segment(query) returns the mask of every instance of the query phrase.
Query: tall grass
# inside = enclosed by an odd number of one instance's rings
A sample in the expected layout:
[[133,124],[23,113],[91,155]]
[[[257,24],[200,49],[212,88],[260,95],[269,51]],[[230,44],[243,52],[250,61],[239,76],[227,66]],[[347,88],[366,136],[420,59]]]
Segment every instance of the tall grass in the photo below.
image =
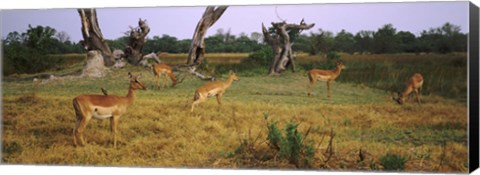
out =
[[[327,98],[325,85],[314,86],[314,97],[306,97],[306,77],[301,73],[286,73],[280,76],[241,76],[224,95],[222,106],[217,105],[215,99],[210,99],[200,105],[194,113],[188,112],[195,89],[205,82],[193,77],[187,77],[185,81],[173,88],[155,89],[137,92],[135,102],[120,119],[118,130],[119,144],[117,149],[112,148],[108,120],[90,120],[85,133],[88,146],[75,148],[72,142],[72,130],[75,124],[75,116],[71,99],[80,94],[101,94],[100,88],[104,86],[112,95],[126,95],[128,86],[127,72],[144,73],[141,81],[151,88],[154,84],[154,77],[151,72],[139,67],[128,66],[114,71],[103,78],[87,78],[55,80],[40,85],[35,96],[29,96],[32,92],[32,81],[10,81],[2,84],[3,101],[2,126],[2,163],[15,164],[38,164],[112,166],[236,168],[297,168],[290,163],[270,154],[262,157],[255,153],[244,155],[256,158],[229,157],[222,153],[234,150],[239,147],[239,140],[246,138],[258,139],[256,150],[270,149],[268,143],[268,133],[262,113],[268,112],[272,119],[279,122],[279,128],[286,128],[286,124],[291,122],[300,123],[297,130],[304,132],[311,128],[308,137],[314,144],[315,153],[310,162],[312,168],[321,168],[329,170],[373,170],[381,166],[380,158],[388,152],[409,157],[404,167],[406,171],[451,172],[467,172],[468,163],[467,130],[467,111],[466,104],[438,97],[425,97],[422,105],[408,103],[403,106],[396,105],[391,99],[385,98],[386,93],[374,88],[362,87],[352,83],[337,82],[333,86],[331,99]],[[325,153],[328,146],[328,136],[331,129],[336,133],[334,143],[334,154],[327,163]],[[359,148],[365,151],[365,160],[359,163],[358,152]],[[225,79],[227,74],[220,74],[219,79]]]
[[[424,95],[436,95],[461,101],[466,103],[467,95],[467,58],[465,53],[459,54],[426,54],[422,55],[406,54],[357,55],[341,54],[340,59],[346,64],[347,69],[343,71],[336,81],[348,83],[352,83],[379,89],[389,92],[394,93],[403,91],[410,77],[415,73],[421,73],[425,79],[421,93]],[[208,68],[210,73],[218,75],[224,74],[231,70],[235,70],[242,76],[253,76],[266,75],[268,72],[269,64],[262,60],[258,62],[252,61],[243,61],[239,63],[228,61],[219,63],[218,59],[214,62],[206,58],[207,62],[203,66]],[[303,54],[298,54],[296,63],[297,71],[302,74],[314,68],[334,70],[334,63],[328,61],[326,57],[321,55],[314,56],[310,56]],[[286,72],[292,71],[287,68]],[[246,57],[241,60],[248,60]]]
[[423,55],[401,54],[395,54],[393,55],[344,55],[341,59],[345,61],[348,69],[344,70],[337,81],[342,82],[346,82],[358,84],[363,84],[372,87],[381,89],[392,92],[401,92],[405,87],[410,77],[415,73],[422,73],[424,80],[422,94],[427,95],[433,94],[462,101],[466,101],[467,97],[467,59],[465,54],[437,55]]

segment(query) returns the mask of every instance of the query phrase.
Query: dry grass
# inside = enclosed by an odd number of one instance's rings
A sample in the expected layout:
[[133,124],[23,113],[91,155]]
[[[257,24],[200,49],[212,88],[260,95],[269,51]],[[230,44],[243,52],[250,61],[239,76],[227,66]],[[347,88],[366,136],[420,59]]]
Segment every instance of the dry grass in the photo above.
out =
[[[305,132],[309,127],[313,128],[309,136],[316,144],[316,151],[312,165],[312,169],[347,170],[381,170],[379,159],[388,152],[399,154],[408,158],[405,171],[436,172],[467,172],[468,165],[467,132],[467,111],[465,103],[449,100],[434,95],[424,96],[424,104],[420,105],[410,102],[403,106],[396,105],[384,91],[354,84],[337,82],[333,84],[332,99],[326,99],[326,86],[321,82],[314,87],[314,97],[306,97],[306,77],[302,74],[287,73],[279,77],[240,77],[225,94],[223,100],[224,105],[219,107],[213,98],[199,105],[193,114],[188,111],[194,94],[194,89],[205,82],[189,77],[175,88],[157,89],[137,92],[137,99],[135,103],[120,120],[118,149],[113,149],[109,129],[109,120],[91,120],[85,134],[88,146],[75,148],[72,143],[72,131],[74,124],[74,112],[71,101],[75,96],[85,93],[101,94],[100,87],[108,88],[110,94],[126,94],[127,80],[126,71],[143,72],[141,68],[128,67],[101,79],[56,80],[41,86],[33,97],[30,82],[8,82],[3,84],[3,111],[2,162],[10,164],[44,164],[112,166],[191,167],[220,168],[296,168],[287,162],[275,159],[275,155],[266,144],[266,124],[262,113],[269,113],[270,119],[278,121],[282,126],[289,121],[300,123],[299,130]],[[253,140],[258,137],[258,159],[246,156],[231,156],[242,139]],[[335,130],[334,153],[330,161],[325,162],[328,136],[331,129]],[[143,82],[152,87],[154,79],[150,72],[144,72]],[[366,152],[365,161],[358,161],[358,152],[360,148]]]
[[[208,61],[209,63],[226,64],[240,63],[242,59],[244,59],[248,57],[249,53],[206,53],[204,59]],[[160,59],[160,60],[164,61],[169,64],[184,64],[188,55],[189,54],[183,53],[178,54],[176,53],[167,53],[163,52],[157,54]]]

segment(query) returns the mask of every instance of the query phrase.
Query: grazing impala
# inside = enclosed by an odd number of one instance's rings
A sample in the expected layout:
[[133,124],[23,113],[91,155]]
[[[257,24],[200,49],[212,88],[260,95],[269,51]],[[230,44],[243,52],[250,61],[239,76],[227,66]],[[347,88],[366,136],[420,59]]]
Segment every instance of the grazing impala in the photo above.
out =
[[205,84],[200,87],[195,91],[194,102],[192,103],[191,112],[193,112],[195,106],[204,101],[209,97],[212,96],[216,96],[218,104],[221,105],[221,98],[224,92],[230,87],[233,82],[239,80],[239,79],[236,75],[236,74],[231,71],[230,70],[229,75],[229,76],[227,80],[223,82],[219,81],[210,82]]
[[403,92],[403,93],[398,92],[398,98],[393,98],[397,103],[401,105],[402,104],[406,101],[405,100],[412,91],[415,92],[416,97],[416,101],[420,104],[420,99],[419,94],[422,87],[424,81],[423,76],[419,73],[415,73],[409,80],[405,89]]
[[328,93],[328,97],[331,97],[331,81],[335,80],[340,74],[342,70],[346,68],[344,64],[341,62],[337,62],[336,65],[336,69],[332,71],[333,70],[326,70],[312,69],[312,70],[308,72],[309,83],[308,88],[308,96],[312,95],[311,94],[313,85],[315,84],[317,80],[326,81],[327,83]]
[[99,119],[105,119],[110,118],[110,128],[113,135],[113,143],[116,148],[116,129],[120,116],[126,112],[127,108],[133,104],[135,96],[134,91],[138,89],[145,90],[147,89],[144,84],[139,81],[140,75],[134,76],[130,73],[128,73],[130,80],[130,84],[128,93],[125,97],[121,96],[107,95],[99,95],[85,94],[77,96],[73,100],[73,106],[75,110],[76,116],[76,125],[73,131],[74,137],[74,145],[77,146],[77,141],[82,147],[84,144],[84,139],[83,134],[86,128],[87,124],[92,117]]
[[164,87],[168,86],[167,85],[168,77],[166,76],[169,76],[172,81],[172,87],[173,87],[177,84],[177,80],[174,74],[173,73],[171,66],[168,66],[170,65],[159,63],[161,64],[158,64],[154,65],[152,69],[154,74],[156,77],[156,81],[157,87],[160,87],[159,82],[162,75],[164,75],[166,81],[164,81],[163,86]]

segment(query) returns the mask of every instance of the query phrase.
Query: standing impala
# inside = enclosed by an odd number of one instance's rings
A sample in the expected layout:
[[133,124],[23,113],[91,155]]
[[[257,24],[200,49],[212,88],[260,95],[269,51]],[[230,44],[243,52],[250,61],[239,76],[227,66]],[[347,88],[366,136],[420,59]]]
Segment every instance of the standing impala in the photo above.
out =
[[238,81],[239,79],[236,75],[236,74],[231,71],[230,70],[229,75],[229,76],[227,80],[223,82],[219,81],[210,82],[205,84],[200,87],[195,91],[194,102],[192,103],[191,112],[193,112],[195,106],[204,101],[209,97],[212,96],[216,96],[217,101],[220,106],[221,104],[221,98],[224,92],[230,87],[233,82],[234,81]]
[[308,72],[309,83],[308,88],[308,96],[312,95],[311,94],[313,85],[315,84],[317,80],[326,81],[327,83],[328,93],[328,97],[331,97],[331,81],[335,80],[340,74],[342,70],[346,68],[344,64],[341,62],[337,62],[336,65],[336,69],[332,71],[333,70],[326,70],[312,69],[312,70]]
[[398,98],[393,98],[398,104],[402,105],[405,101],[405,100],[412,91],[415,92],[416,97],[416,101],[420,104],[419,92],[421,89],[424,81],[423,76],[419,73],[415,73],[409,80],[405,89],[403,92],[403,93],[398,92]]
[[173,73],[171,66],[161,63],[159,64],[155,64],[152,69],[154,74],[156,77],[156,83],[157,87],[160,87],[159,82],[162,75],[164,75],[165,79],[164,83],[163,81],[163,86],[166,87],[168,79],[167,75],[168,76],[169,76],[172,81],[172,87],[173,87],[177,84],[177,80],[174,74]]
[[116,148],[116,129],[120,116],[126,112],[127,108],[133,104],[135,96],[134,91],[138,89],[143,90],[147,89],[144,84],[139,81],[141,75],[133,76],[129,71],[130,84],[128,93],[125,97],[121,96],[107,95],[101,95],[83,94],[78,96],[73,99],[73,106],[75,110],[76,118],[76,125],[73,132],[74,136],[74,145],[77,146],[77,141],[82,147],[84,144],[84,137],[83,135],[86,128],[87,124],[92,117],[99,119],[105,119],[110,118],[110,125],[111,131],[113,135],[113,143]]

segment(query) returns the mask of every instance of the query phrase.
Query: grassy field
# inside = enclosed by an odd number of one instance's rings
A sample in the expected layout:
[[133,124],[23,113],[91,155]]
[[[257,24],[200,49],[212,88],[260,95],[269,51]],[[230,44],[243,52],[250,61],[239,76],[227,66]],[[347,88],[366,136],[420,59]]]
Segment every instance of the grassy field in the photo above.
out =
[[[406,159],[404,171],[431,172],[467,172],[468,166],[467,129],[467,106],[465,100],[444,95],[436,90],[426,90],[423,96],[423,104],[419,105],[411,100],[401,107],[391,100],[391,90],[379,88],[382,81],[376,86],[373,79],[361,84],[350,79],[361,64],[344,55],[348,69],[333,83],[332,98],[327,99],[325,83],[321,82],[314,87],[314,97],[307,97],[306,90],[308,80],[303,69],[296,73],[286,72],[282,76],[269,77],[262,75],[252,76],[245,71],[239,71],[240,81],[234,83],[223,97],[223,106],[219,107],[213,98],[199,105],[193,114],[189,111],[195,88],[206,82],[190,76],[174,88],[154,88],[154,76],[146,69],[131,67],[115,71],[103,78],[86,78],[57,80],[41,84],[35,91],[30,80],[3,82],[3,109],[2,162],[10,164],[46,164],[69,165],[176,167],[231,168],[269,168],[292,169],[297,168],[286,160],[279,158],[276,151],[267,145],[267,129],[264,115],[268,112],[268,121],[277,121],[281,128],[289,122],[299,123],[298,131],[310,133],[307,137],[315,144],[315,153],[309,167],[300,168],[338,170],[383,170],[382,156],[388,153],[402,156]],[[120,120],[118,137],[120,142],[116,149],[112,148],[112,141],[109,130],[109,120],[91,120],[85,134],[88,146],[74,148],[72,133],[75,122],[72,100],[76,95],[88,93],[101,94],[100,87],[108,89],[110,94],[126,95],[128,84],[127,71],[144,74],[142,81],[151,89],[136,92],[137,98],[134,104]],[[455,79],[444,73],[426,78],[425,90],[443,81],[466,81],[466,76]],[[255,150],[253,154],[243,154],[237,151],[246,139]],[[336,133],[333,142],[333,155],[326,154],[332,130]],[[320,66],[317,59],[304,57],[298,64],[306,64],[310,62],[312,66]],[[454,85],[458,96],[464,94],[463,85]],[[373,58],[363,58],[365,63],[377,64]],[[399,78],[398,86],[404,86],[406,78]],[[359,159],[359,149],[364,151],[364,160]],[[415,67],[413,63],[406,61],[404,66]],[[227,74],[219,72],[220,79],[225,79]],[[77,66],[68,69],[74,72],[82,66]],[[450,64],[443,70],[450,70]],[[410,60],[408,56],[399,58]],[[384,62],[383,57],[376,61]],[[356,72],[360,77],[367,76]]]

